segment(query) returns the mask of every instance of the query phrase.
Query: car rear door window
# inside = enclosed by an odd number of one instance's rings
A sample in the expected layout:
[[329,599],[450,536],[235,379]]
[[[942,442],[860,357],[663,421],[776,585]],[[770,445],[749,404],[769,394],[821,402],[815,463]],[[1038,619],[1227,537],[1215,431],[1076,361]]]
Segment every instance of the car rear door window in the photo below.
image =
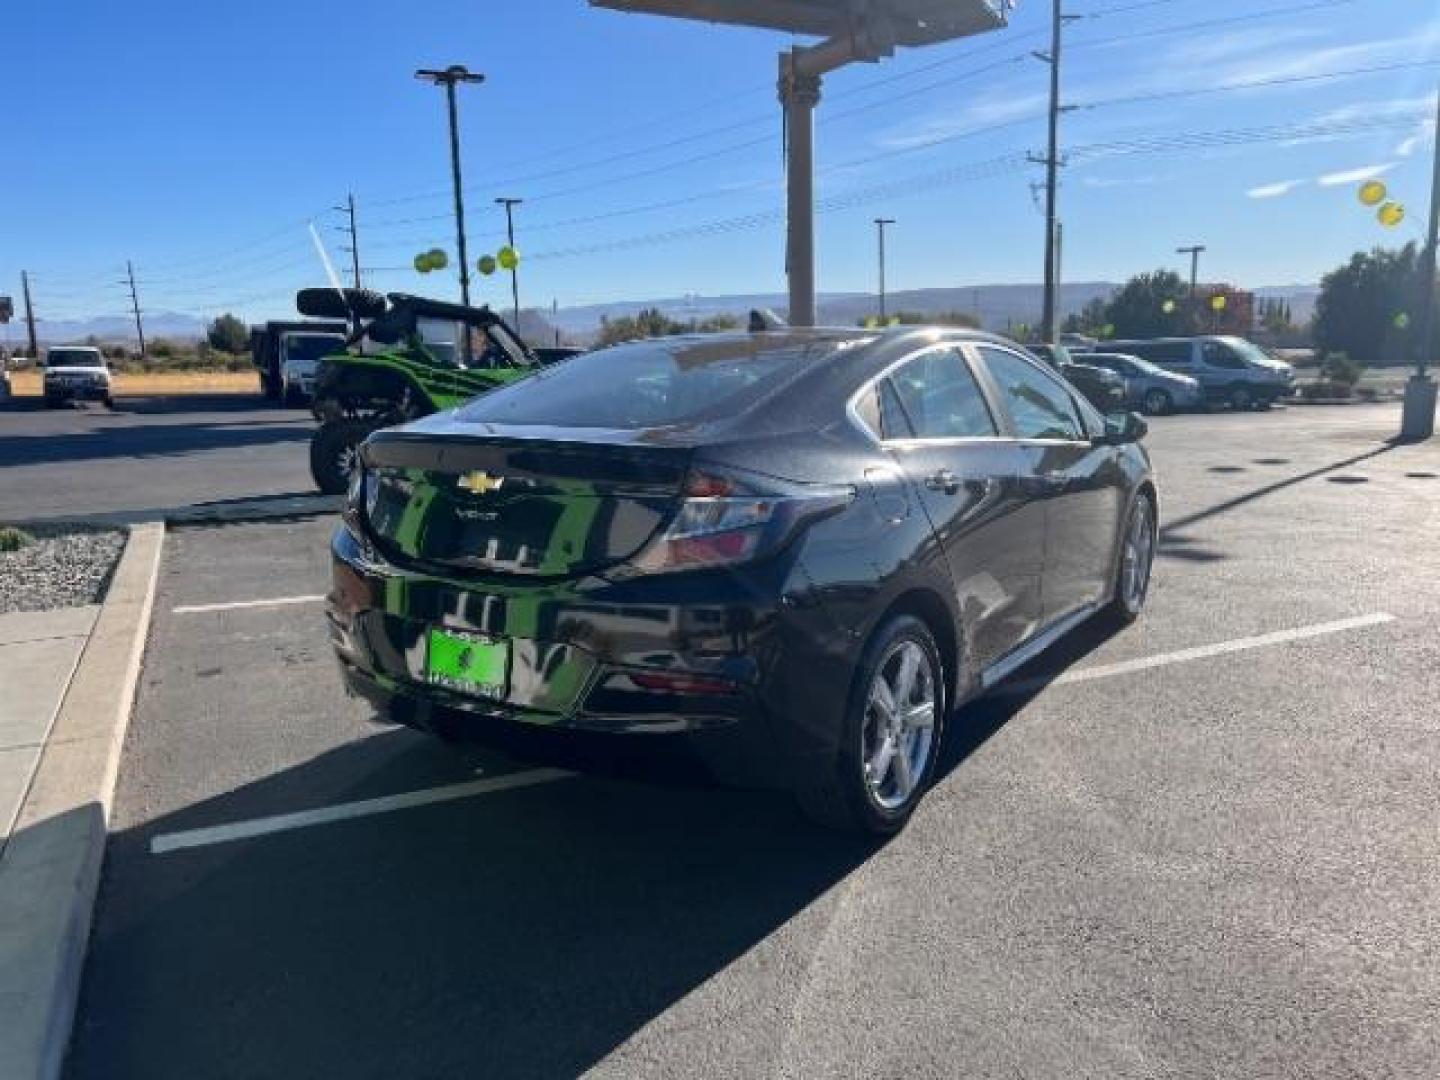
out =
[[1059,382],[1028,361],[1006,350],[981,345],[978,350],[998,387],[1011,416],[1016,436],[1023,439],[1081,440],[1085,430],[1070,395]]
[[911,359],[891,374],[880,386],[882,424],[887,430],[886,438],[907,437],[892,433],[904,422],[913,438],[936,439],[996,436],[997,428],[983,394],[959,348],[948,346],[931,350]]

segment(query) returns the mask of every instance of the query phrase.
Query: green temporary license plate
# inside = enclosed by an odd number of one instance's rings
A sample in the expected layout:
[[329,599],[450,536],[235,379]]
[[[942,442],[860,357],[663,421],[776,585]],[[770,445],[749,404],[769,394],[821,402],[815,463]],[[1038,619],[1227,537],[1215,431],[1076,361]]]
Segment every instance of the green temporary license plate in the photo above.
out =
[[431,683],[461,692],[496,699],[504,698],[508,691],[510,649],[508,641],[477,635],[431,628],[428,635],[425,668],[426,679]]

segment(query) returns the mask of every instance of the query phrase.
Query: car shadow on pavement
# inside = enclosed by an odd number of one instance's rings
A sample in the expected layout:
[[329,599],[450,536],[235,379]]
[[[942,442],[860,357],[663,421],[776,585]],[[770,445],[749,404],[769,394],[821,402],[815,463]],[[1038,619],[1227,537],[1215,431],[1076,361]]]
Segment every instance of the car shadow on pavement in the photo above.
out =
[[596,1063],[723,968],[762,943],[870,856],[876,845],[812,828],[782,796],[699,787],[664,787],[585,777],[196,849],[151,855],[155,835],[471,779],[478,759],[489,773],[515,767],[486,754],[456,753],[407,731],[391,731],[338,748],[301,765],[113,836],[68,1070],[70,1077],[323,1076],[483,1076],[572,1077]]

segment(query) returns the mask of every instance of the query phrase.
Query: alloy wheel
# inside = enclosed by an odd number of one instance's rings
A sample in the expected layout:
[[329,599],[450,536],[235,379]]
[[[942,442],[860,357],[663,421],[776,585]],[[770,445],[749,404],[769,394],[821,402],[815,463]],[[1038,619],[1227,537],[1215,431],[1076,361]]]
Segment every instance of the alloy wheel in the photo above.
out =
[[868,695],[862,733],[861,758],[869,797],[883,810],[894,811],[906,805],[915,795],[929,765],[934,748],[939,702],[935,666],[924,648],[914,640],[898,640],[875,670]]
[[1129,611],[1138,612],[1144,603],[1148,589],[1153,563],[1155,544],[1155,531],[1150,500],[1141,496],[1132,512],[1123,547],[1120,589],[1120,598]]
[[1151,390],[1145,395],[1144,406],[1146,412],[1153,415],[1159,415],[1168,411],[1170,402],[1167,394],[1161,390]]

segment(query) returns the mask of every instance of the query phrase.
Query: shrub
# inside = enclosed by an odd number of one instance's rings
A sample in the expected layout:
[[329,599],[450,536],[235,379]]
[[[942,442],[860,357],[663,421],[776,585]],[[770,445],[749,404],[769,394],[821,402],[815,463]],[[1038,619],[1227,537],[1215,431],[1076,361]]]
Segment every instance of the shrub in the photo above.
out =
[[0,553],[15,552],[33,542],[33,538],[20,529],[8,526],[0,526]]
[[1344,350],[1328,353],[1320,367],[1321,380],[1352,387],[1359,381],[1364,370],[1363,365],[1355,361]]

